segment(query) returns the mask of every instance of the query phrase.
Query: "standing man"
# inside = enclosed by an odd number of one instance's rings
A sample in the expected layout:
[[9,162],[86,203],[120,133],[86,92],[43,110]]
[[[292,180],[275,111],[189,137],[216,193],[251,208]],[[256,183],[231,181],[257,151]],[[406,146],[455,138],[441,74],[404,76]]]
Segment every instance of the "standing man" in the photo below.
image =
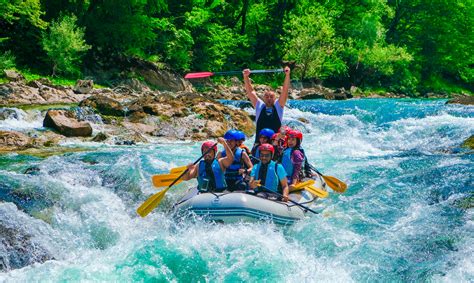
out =
[[256,110],[256,136],[255,143],[258,139],[258,134],[262,129],[267,128],[272,129],[276,134],[282,125],[283,113],[283,109],[288,98],[288,93],[290,82],[290,69],[288,66],[284,68],[285,74],[285,79],[280,97],[276,100],[275,92],[271,90],[266,90],[263,97],[263,100],[258,97],[251,84],[249,76],[251,73],[250,69],[243,70],[244,83],[247,96]]

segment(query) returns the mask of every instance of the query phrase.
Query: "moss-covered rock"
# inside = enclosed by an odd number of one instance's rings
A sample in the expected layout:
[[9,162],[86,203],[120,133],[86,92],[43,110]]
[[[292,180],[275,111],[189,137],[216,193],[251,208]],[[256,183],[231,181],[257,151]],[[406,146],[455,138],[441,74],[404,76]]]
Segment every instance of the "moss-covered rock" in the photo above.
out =
[[471,135],[470,137],[463,142],[462,147],[472,149],[474,149],[474,135]]

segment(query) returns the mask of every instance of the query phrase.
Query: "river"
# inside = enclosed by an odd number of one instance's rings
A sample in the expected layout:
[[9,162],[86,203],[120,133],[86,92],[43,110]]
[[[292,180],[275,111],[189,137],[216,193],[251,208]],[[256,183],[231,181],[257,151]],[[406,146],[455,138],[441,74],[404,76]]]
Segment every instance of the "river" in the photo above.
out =
[[[150,181],[151,176],[191,162],[199,157],[199,143],[175,142],[129,146],[113,146],[90,142],[69,142],[63,146],[85,148],[89,150],[44,158],[14,154],[0,154],[0,228],[9,230],[0,234],[0,281],[93,281],[262,282],[397,282],[401,281],[474,282],[474,223],[472,206],[474,190],[474,156],[457,147],[474,132],[474,107],[445,104],[445,100],[383,99],[360,99],[343,101],[314,100],[310,101],[290,101],[285,113],[285,123],[304,132],[303,145],[310,161],[322,172],[345,181],[349,187],[343,195],[331,191],[329,198],[311,206],[322,213],[312,215],[290,227],[281,227],[268,223],[222,225],[196,221],[176,222],[168,213],[169,208],[196,182],[183,182],[170,190],[158,208],[144,219],[136,215],[135,210],[149,195],[156,192]],[[15,118],[0,121],[0,128],[22,131],[41,128],[42,115],[33,110],[25,111],[19,109]]]

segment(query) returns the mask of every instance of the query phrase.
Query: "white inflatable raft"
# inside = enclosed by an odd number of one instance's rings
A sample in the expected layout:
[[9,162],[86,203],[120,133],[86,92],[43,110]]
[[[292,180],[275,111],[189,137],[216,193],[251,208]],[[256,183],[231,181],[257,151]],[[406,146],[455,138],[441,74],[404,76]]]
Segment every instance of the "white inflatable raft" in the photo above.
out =
[[[290,225],[299,220],[303,219],[307,211],[303,208],[290,202],[284,202],[273,199],[268,199],[261,196],[242,192],[230,192],[226,191],[219,193],[202,193],[195,188],[188,191],[188,194],[173,206],[174,213],[179,217],[186,216],[191,212],[207,220],[223,223],[230,223],[242,221],[250,222],[263,221],[272,221],[277,224]],[[305,206],[309,206],[318,198],[305,190],[290,193],[290,199]],[[321,178],[316,178],[314,186],[324,190],[325,184]]]

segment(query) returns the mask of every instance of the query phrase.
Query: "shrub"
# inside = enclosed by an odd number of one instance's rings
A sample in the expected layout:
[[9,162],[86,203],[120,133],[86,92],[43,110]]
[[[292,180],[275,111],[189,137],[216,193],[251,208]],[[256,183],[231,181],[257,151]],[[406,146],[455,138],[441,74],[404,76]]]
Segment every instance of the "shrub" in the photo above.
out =
[[43,34],[42,45],[48,56],[49,60],[52,64],[52,72],[53,76],[57,73],[76,75],[80,73],[79,65],[82,63],[82,57],[86,51],[92,48],[84,41],[84,28],[77,27],[76,23],[77,19],[74,15],[66,15],[61,17],[58,21],[53,21],[49,29],[49,32]]

